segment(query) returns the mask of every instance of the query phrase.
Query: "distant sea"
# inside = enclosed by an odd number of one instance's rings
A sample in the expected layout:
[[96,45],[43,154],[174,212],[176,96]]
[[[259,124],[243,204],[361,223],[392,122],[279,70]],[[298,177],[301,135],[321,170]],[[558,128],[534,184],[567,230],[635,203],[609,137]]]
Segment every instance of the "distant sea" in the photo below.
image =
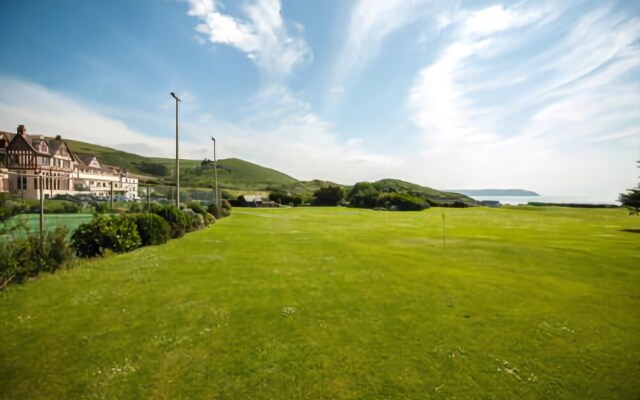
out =
[[469,196],[476,200],[491,200],[498,201],[502,204],[507,205],[522,205],[530,202],[553,203],[557,203],[592,204],[604,204],[619,205],[620,203],[611,199],[606,199],[593,197],[563,196]]

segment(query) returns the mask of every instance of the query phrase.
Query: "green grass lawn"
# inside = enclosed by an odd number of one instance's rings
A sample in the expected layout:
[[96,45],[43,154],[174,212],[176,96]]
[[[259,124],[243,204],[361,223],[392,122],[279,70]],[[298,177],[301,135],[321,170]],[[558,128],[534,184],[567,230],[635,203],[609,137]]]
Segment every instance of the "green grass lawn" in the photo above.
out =
[[442,210],[402,213],[334,208],[240,210],[209,228],[164,245],[92,262],[0,292],[0,399],[380,399],[493,399],[618,398],[637,399],[640,394],[640,219],[620,210],[591,210],[523,207],[510,209],[446,209],[446,247],[442,235]]

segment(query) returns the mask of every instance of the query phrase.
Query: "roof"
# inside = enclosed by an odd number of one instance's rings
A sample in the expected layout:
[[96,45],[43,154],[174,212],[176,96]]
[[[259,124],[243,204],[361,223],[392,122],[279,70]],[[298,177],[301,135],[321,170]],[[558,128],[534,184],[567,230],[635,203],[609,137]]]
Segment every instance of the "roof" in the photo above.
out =
[[[78,163],[81,167],[89,169],[95,171],[100,171],[108,173],[115,174],[121,173],[120,168],[104,164],[101,163],[97,156],[91,154],[83,153],[75,153]],[[99,168],[94,167],[90,166],[90,165],[94,158],[99,163],[101,167]]]
[[97,157],[95,155],[84,153],[75,153],[78,160],[81,163],[88,167],[91,162],[92,162],[95,157],[97,161]]
[[49,152],[52,156],[56,154],[61,147],[65,144],[64,140],[61,140],[56,139],[52,140],[48,140],[49,148]]

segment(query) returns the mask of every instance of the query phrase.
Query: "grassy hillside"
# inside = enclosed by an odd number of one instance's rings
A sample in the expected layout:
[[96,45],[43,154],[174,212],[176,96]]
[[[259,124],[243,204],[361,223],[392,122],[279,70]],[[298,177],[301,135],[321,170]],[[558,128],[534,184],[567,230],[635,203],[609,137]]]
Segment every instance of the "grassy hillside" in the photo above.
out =
[[[175,166],[175,159],[150,157],[145,157],[106,147],[73,140],[66,140],[73,151],[97,155],[100,161],[110,165],[118,166],[133,173],[142,174],[159,183],[173,183],[173,177]],[[297,183],[296,179],[275,170],[235,158],[218,160],[218,179],[220,187],[232,189],[263,190],[270,185],[291,185]],[[181,175],[181,184],[186,187],[213,187],[214,181],[214,172],[213,165],[201,166],[201,160],[184,160],[180,159]]]
[[316,208],[249,210],[238,212],[209,228],[164,245],[91,262],[0,293],[0,387],[0,398],[9,399],[352,399],[482,398],[501,399],[638,399],[640,299],[636,294],[640,283],[638,243],[640,220],[621,210],[587,210],[521,207],[510,209],[447,209],[446,214],[446,247],[442,237],[442,210],[400,213],[378,213],[364,209]]
[[[315,191],[322,187],[330,186],[341,186],[348,192],[350,187],[327,181],[318,180],[300,181],[281,172],[239,159],[233,158],[218,160],[218,177],[219,187],[233,191],[269,191],[278,190],[310,198]],[[144,175],[154,182],[161,184],[173,184],[173,175],[175,167],[175,159],[163,158],[145,157],[106,147],[72,140],[67,140],[72,150],[77,152],[94,154],[98,156],[99,160],[107,164],[118,166],[131,172]],[[376,187],[397,191],[414,193],[426,198],[438,201],[457,201],[474,202],[471,198],[461,194],[440,191],[430,188],[394,179],[385,179],[374,183]],[[212,188],[214,184],[214,169],[212,164],[201,165],[201,160],[180,160],[181,182],[182,187],[205,188]]]
[[407,193],[433,200],[445,202],[450,201],[461,201],[469,203],[475,203],[475,201],[466,195],[450,192],[439,191],[435,189],[396,179],[383,179],[372,183],[373,186],[380,191],[394,191],[400,193]]

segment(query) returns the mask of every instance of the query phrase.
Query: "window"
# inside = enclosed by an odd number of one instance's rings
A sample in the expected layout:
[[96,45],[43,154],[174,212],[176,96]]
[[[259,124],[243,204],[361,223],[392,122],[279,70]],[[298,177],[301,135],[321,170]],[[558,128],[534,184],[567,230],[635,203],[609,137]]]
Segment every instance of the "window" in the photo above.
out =
[[26,190],[27,188],[27,178],[25,177],[19,176],[17,182],[17,189],[20,190]]

